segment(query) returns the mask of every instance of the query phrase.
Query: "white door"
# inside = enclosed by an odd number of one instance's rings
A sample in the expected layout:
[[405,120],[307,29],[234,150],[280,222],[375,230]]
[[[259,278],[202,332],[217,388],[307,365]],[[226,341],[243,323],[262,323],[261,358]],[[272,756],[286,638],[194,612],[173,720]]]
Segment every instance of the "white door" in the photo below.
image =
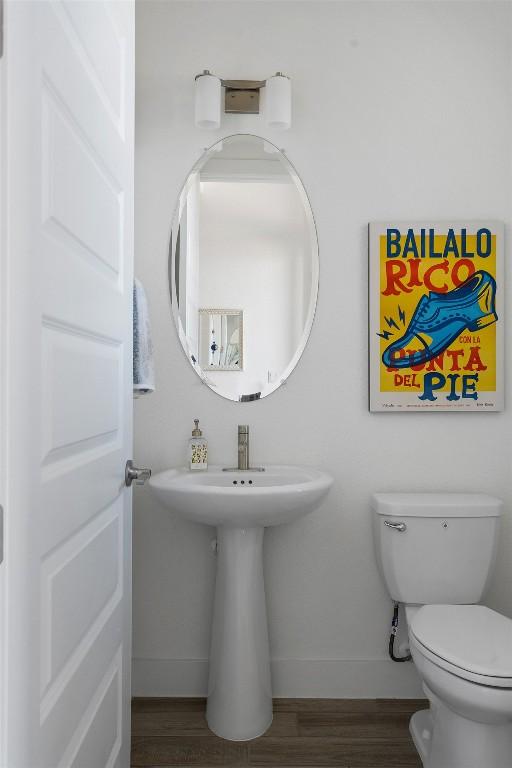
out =
[[5,558],[2,564],[0,615],[2,658],[0,689],[1,768],[127,768],[129,764],[131,493],[124,485],[124,469],[132,444],[131,317],[133,255],[133,155],[134,11],[132,2],[103,2],[99,0],[6,0],[4,8],[4,55],[0,61],[2,106],[2,292],[3,416],[1,444],[3,485],[0,501],[5,510]]

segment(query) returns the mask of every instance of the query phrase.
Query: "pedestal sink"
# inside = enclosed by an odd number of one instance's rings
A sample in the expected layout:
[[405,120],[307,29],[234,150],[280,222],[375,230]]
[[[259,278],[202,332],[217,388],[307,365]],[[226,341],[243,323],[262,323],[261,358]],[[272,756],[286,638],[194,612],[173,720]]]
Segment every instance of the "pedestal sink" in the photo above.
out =
[[264,527],[278,525],[292,521],[314,510],[329,490],[333,480],[327,473],[311,468],[295,466],[266,466],[264,471],[222,471],[222,467],[210,467],[206,472],[191,472],[186,469],[171,469],[154,475],[148,483],[151,489],[165,506],[188,520],[217,527],[218,558],[208,686],[207,719],[209,726],[217,735],[230,740],[248,740],[263,734],[272,723],[272,699],[262,554]]

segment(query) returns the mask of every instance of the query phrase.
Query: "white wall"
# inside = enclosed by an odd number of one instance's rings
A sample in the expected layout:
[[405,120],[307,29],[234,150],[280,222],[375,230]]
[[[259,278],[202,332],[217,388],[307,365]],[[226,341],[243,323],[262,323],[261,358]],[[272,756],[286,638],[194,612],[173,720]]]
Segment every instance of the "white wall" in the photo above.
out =
[[[510,256],[512,97],[512,5],[498,2],[141,2],[137,8],[137,58],[136,265],[151,300],[156,349],[157,393],[136,401],[136,461],[157,470],[183,462],[193,417],[198,416],[210,442],[210,461],[232,463],[236,455],[236,424],[250,423],[254,463],[292,462],[324,466],[335,476],[333,492],[320,510],[299,522],[266,532],[265,566],[275,689],[277,695],[404,696],[419,692],[413,665],[396,665],[386,659],[391,605],[375,566],[368,499],[374,490],[469,490],[501,494],[507,501],[496,576],[487,602],[512,617],[512,511],[511,506],[512,402],[503,414],[369,414],[367,407],[367,221],[393,219],[501,218],[507,225],[506,264]],[[240,404],[221,399],[201,384],[183,356],[169,310],[166,274],[170,222],[181,184],[206,145],[236,131],[256,132],[283,147],[301,175],[315,212],[320,248],[320,291],[316,319],[304,356],[285,386],[261,402]],[[136,489],[134,545],[135,693],[190,694],[204,692],[215,565],[209,543],[215,531],[179,521],[151,498],[148,489]],[[259,116],[226,117],[219,133],[200,132],[193,127],[193,77],[206,66],[223,77],[264,78],[279,69],[293,76],[294,110],[292,130],[281,135],[267,130]],[[505,379],[510,383],[512,354],[508,344]],[[512,306],[510,270],[505,299]]]

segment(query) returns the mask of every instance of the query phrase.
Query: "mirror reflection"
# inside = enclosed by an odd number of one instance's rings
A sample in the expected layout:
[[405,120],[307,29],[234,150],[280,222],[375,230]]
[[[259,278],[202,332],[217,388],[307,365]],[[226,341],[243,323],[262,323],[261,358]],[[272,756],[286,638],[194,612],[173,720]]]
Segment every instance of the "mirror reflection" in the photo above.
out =
[[293,167],[278,149],[261,138],[247,135],[227,137],[207,151],[192,170],[181,192],[170,245],[169,279],[173,313],[180,339],[188,360],[205,383],[222,396],[239,401],[255,400],[268,395],[282,384],[298,362],[308,338],[314,314],[318,284],[318,251],[313,216],[303,187]]
[[200,309],[199,342],[199,364],[202,370],[215,371],[243,371],[243,310],[215,309]]

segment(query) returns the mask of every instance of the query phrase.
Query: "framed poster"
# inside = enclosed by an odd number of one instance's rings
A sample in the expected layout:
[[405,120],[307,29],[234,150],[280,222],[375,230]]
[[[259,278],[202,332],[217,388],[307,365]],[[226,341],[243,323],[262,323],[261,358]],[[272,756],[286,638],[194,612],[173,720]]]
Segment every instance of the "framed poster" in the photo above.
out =
[[430,411],[485,412],[502,410],[504,381],[503,310],[503,224],[495,221],[407,222],[373,223],[369,224],[369,388],[370,410],[391,412]]

